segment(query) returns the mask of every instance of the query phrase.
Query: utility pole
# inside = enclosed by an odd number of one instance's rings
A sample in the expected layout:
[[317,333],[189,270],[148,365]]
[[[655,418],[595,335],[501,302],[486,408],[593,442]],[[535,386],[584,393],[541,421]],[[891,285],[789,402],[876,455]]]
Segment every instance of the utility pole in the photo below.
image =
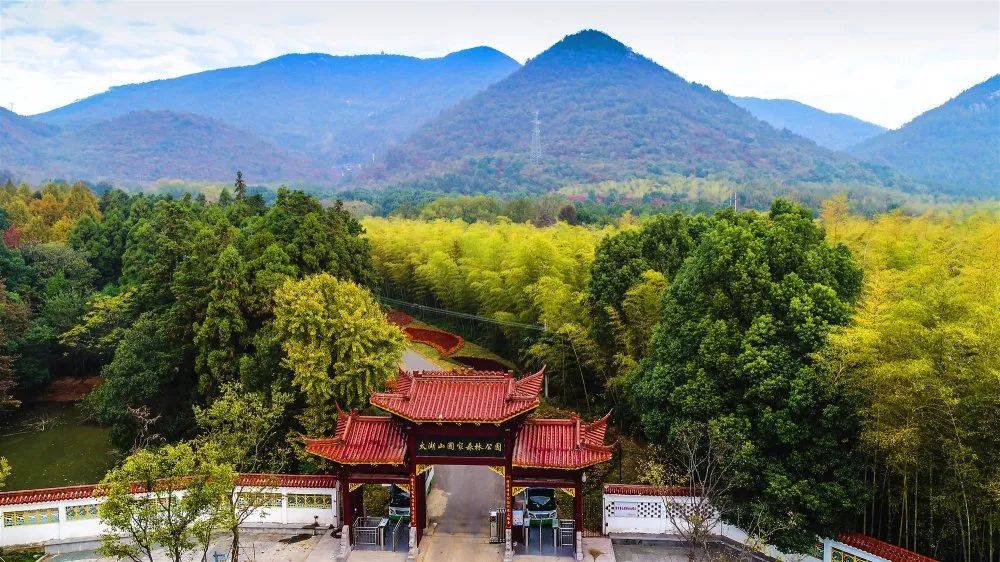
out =
[[531,140],[530,145],[530,157],[533,163],[537,164],[540,163],[542,155],[539,111],[535,110]]

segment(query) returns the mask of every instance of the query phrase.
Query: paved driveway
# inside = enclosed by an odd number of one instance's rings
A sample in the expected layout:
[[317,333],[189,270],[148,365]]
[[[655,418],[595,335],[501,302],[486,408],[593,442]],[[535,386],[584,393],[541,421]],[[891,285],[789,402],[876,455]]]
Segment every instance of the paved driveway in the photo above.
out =
[[440,370],[443,368],[430,360],[430,359],[411,349],[407,349],[403,353],[400,363],[402,368],[409,371],[426,370]]
[[424,562],[441,562],[498,561],[502,559],[501,544],[490,544],[488,514],[490,508],[500,505],[503,494],[503,478],[485,467],[436,465],[433,485],[428,500],[428,531],[421,542],[420,560]]
[[500,506],[503,496],[503,477],[484,466],[458,466],[436,465],[432,493],[437,490],[444,495],[444,506],[440,514],[434,513],[438,524],[436,533],[463,534],[483,535],[488,541],[489,531],[488,513],[491,508]]

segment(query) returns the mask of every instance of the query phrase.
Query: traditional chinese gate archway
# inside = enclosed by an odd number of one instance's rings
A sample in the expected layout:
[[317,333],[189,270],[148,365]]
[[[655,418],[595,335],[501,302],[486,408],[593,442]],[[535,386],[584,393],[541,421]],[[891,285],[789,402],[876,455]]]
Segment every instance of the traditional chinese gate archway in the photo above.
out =
[[[410,556],[414,558],[426,522],[425,473],[433,464],[488,465],[504,477],[505,503],[509,515],[515,489],[537,486],[560,488],[573,492],[578,559],[583,523],[582,473],[588,467],[611,459],[611,447],[604,443],[607,417],[587,424],[578,419],[526,419],[540,403],[539,394],[543,380],[543,371],[518,379],[507,373],[474,371],[400,371],[391,392],[372,394],[371,404],[391,414],[387,416],[362,416],[354,412],[339,415],[335,437],[306,440],[306,450],[336,463],[342,492],[343,552],[349,551],[350,529],[361,506],[360,487],[364,483],[397,484],[409,489],[411,500]],[[511,517],[506,517],[506,560],[512,556]]]

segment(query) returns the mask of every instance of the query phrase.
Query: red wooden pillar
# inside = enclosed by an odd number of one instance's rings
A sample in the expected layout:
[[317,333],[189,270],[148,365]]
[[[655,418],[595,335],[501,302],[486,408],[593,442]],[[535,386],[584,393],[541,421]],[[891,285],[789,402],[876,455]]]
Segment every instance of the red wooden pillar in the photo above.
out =
[[346,471],[342,471],[340,475],[340,484],[341,508],[342,514],[341,518],[342,530],[345,534],[346,539],[341,539],[347,541],[346,544],[350,545],[352,541],[351,530],[354,524],[355,514],[354,496],[350,491],[350,487],[348,475]]
[[584,523],[583,518],[583,498],[582,475],[582,471],[576,474],[574,480],[574,517],[576,529],[582,532]]
[[422,537],[422,533],[426,526],[426,471],[416,476],[416,488],[411,491],[411,497],[416,497],[416,511],[411,513],[411,518],[416,520],[417,536],[418,545]]
[[415,473],[415,468],[412,464],[409,476],[410,500],[410,525],[411,529],[418,529],[418,518],[417,514],[420,507],[419,504],[417,494],[417,477]]
[[504,476],[505,528],[504,532],[505,536],[505,541],[504,562],[510,562],[513,558],[513,544],[512,540],[513,518],[512,468],[512,460],[513,438],[509,427],[505,429],[504,440]]
[[583,470],[577,472],[574,479],[574,509],[575,531],[575,547],[577,560],[582,560],[582,541],[584,525],[584,512],[583,508],[584,504],[583,489]]

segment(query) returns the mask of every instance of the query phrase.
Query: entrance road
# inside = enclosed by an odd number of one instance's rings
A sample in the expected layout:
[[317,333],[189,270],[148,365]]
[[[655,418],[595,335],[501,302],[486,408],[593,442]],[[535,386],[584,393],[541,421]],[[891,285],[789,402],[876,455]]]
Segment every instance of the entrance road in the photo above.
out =
[[406,349],[403,353],[402,357],[400,361],[400,366],[407,371],[433,371],[442,370],[442,367],[433,362],[429,359],[421,354],[411,349]]
[[488,515],[489,509],[500,504],[503,493],[503,478],[485,467],[435,465],[434,483],[428,498],[428,520],[430,527],[421,542],[419,562],[500,562],[502,544],[489,544],[489,528]]
[[489,536],[488,511],[493,507],[499,506],[503,495],[503,478],[486,467],[476,466],[459,466],[435,465],[435,472],[433,488],[441,490],[446,496],[444,512],[438,521],[437,533],[482,535],[487,541]]

